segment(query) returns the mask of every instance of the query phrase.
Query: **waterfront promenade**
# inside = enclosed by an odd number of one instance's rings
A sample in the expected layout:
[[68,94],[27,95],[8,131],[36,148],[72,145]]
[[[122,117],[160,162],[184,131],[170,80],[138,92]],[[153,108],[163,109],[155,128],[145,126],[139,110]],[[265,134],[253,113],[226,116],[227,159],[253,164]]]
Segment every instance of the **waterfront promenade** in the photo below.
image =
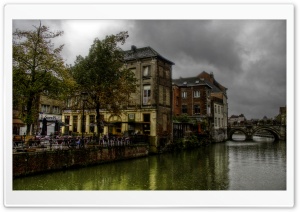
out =
[[86,138],[83,143],[80,137],[70,137],[50,139],[47,137],[43,139],[37,139],[16,143],[13,146],[13,176],[16,177],[23,176],[52,171],[59,170],[82,167],[92,165],[120,160],[124,160],[138,157],[147,156],[149,151],[149,147],[148,143],[142,142],[135,142],[137,141],[123,138],[116,138],[112,137],[109,139],[102,138],[97,142],[94,140]]

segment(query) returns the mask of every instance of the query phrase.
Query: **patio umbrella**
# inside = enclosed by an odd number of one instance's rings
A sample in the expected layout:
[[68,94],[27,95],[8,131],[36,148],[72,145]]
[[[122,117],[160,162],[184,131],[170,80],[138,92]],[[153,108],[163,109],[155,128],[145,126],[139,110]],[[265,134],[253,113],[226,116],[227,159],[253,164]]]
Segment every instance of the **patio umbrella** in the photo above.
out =
[[47,135],[47,122],[46,118],[43,118],[42,125],[42,131],[41,135]]

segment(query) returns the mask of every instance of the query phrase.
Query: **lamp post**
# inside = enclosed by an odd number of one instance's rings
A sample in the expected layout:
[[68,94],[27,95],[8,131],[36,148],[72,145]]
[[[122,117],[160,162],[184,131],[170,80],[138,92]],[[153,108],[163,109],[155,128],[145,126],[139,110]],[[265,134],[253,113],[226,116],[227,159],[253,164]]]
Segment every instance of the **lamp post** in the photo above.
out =
[[84,112],[85,102],[87,101],[88,93],[86,92],[82,92],[81,94],[83,102],[82,118],[82,130],[81,128],[82,133],[81,144],[83,148],[84,146]]

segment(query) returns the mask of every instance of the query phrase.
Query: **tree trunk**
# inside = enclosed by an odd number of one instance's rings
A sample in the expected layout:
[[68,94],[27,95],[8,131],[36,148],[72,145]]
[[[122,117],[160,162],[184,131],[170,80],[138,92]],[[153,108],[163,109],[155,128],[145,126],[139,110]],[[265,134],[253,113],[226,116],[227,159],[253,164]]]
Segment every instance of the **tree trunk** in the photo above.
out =
[[33,123],[33,116],[32,112],[34,111],[32,111],[33,105],[34,95],[30,93],[27,103],[27,115],[26,122],[27,124],[26,135],[30,135],[30,132],[31,126]]

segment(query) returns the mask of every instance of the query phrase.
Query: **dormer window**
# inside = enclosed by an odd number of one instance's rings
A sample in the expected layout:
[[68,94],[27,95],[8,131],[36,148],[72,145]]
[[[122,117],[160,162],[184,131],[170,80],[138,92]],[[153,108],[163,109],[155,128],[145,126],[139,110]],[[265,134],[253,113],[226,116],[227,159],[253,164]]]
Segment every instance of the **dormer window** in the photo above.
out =
[[187,82],[183,82],[183,85],[187,85]]
[[197,81],[194,83],[199,84],[199,80],[195,80]]

